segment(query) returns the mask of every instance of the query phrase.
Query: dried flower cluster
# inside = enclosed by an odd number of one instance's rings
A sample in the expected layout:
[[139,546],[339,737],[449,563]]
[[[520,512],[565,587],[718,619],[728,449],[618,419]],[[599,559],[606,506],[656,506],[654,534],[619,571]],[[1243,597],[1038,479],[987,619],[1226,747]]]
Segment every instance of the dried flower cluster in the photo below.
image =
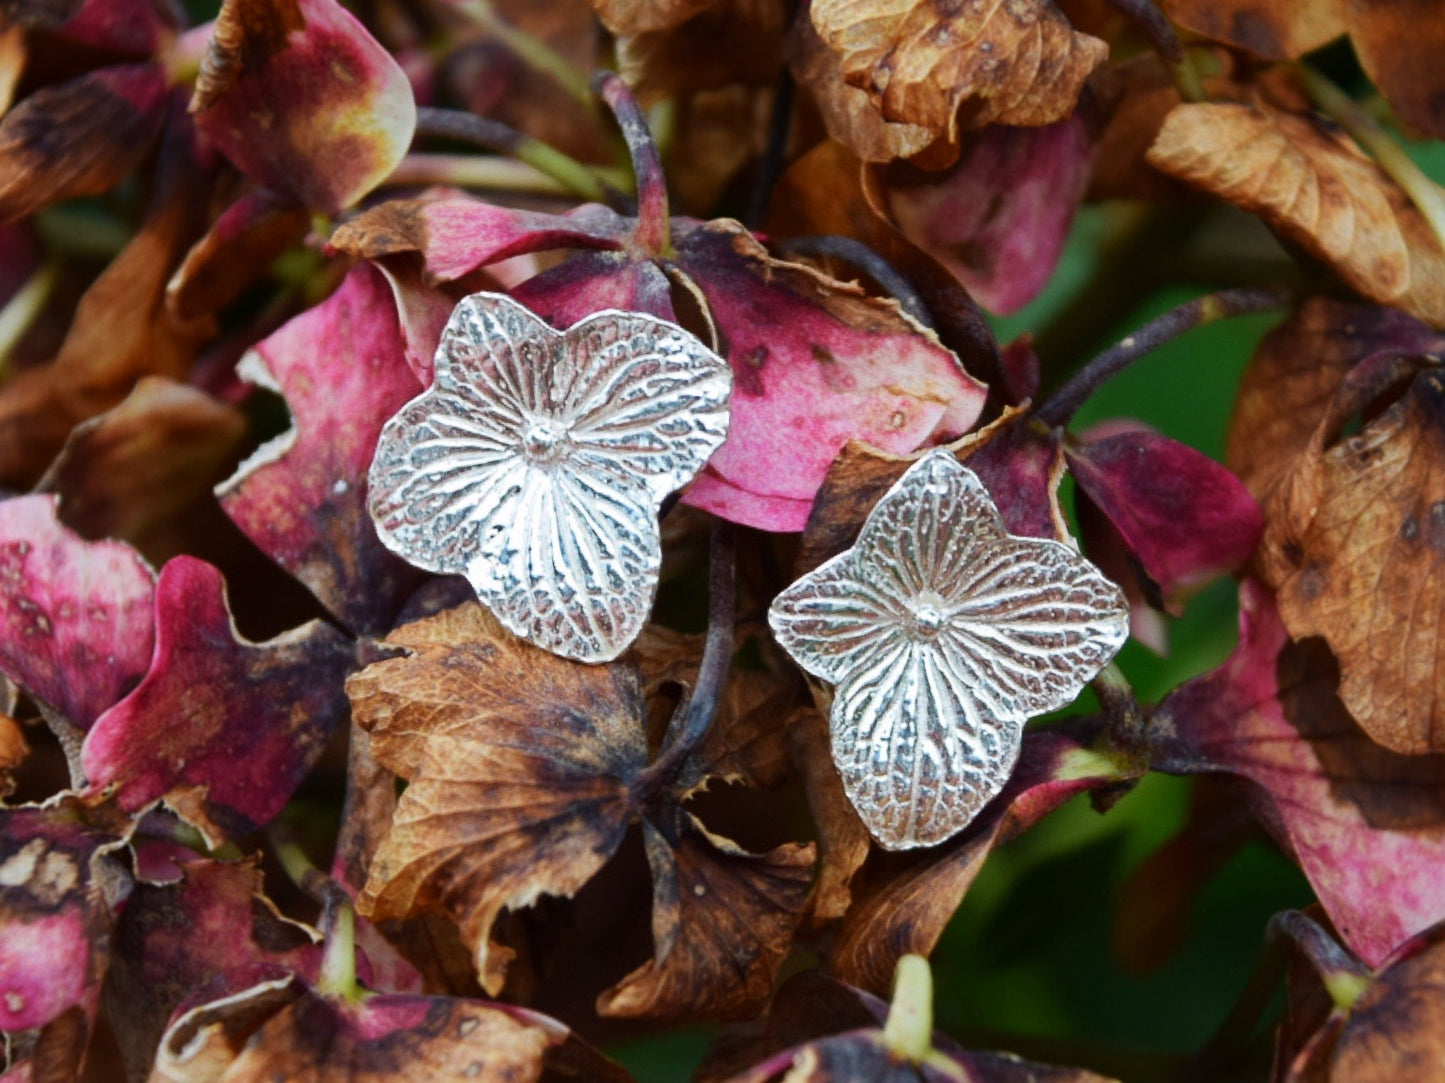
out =
[[[1445,671],[1439,647],[1445,600],[1445,197],[1405,145],[1445,136],[1445,17],[1431,2],[1224,0],[380,0],[223,0],[217,12],[152,0],[26,0],[0,12],[0,1081],[627,1080],[610,1042],[684,1022],[714,1027],[697,1080],[1100,1080],[1120,1062],[1082,1054],[1071,1068],[967,1049],[931,1028],[927,963],[991,853],[1082,794],[1105,813],[1150,775],[1199,776],[1194,818],[1146,862],[1150,899],[1122,898],[1124,915],[1186,910],[1216,862],[1260,825],[1308,882],[1317,904],[1268,921],[1259,975],[1217,1039],[1149,1076],[1338,1081],[1445,1078]],[[1080,429],[1074,418],[1095,390],[1161,345],[1207,322],[1277,312],[1239,383],[1224,463],[1131,419]],[[1239,645],[1221,665],[1143,704],[1112,657],[1127,633],[1157,651],[1197,590],[1238,577]],[[990,329],[1051,285],[1080,206],[1119,211],[1083,302],[1003,346]],[[1169,274],[1199,295],[1090,357],[1097,344]],[[1268,1049],[1242,1035],[1287,972],[1284,1016],[1269,1016]],[[1252,221],[1252,258],[1210,256]],[[1098,701],[1049,721],[1089,683]]]

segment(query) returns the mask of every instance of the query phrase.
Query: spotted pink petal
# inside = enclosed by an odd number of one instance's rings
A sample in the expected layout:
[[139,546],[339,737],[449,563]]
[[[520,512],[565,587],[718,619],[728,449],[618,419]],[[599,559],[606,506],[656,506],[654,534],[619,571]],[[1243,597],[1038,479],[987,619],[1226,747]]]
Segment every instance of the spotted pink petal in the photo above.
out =
[[101,811],[93,813],[71,794],[47,807],[28,806],[0,810],[0,1031],[21,1032],[41,1027],[73,1007],[94,1012],[108,960],[108,943],[113,910],[124,899],[129,883],[121,868],[106,855],[122,844],[123,818]]
[[163,568],[156,585],[156,649],[152,666],[137,689],[97,719],[82,748],[82,764],[92,792],[112,787],[119,807],[134,814],[161,798],[214,840],[269,822],[282,807],[320,754],[332,731],[348,717],[342,685],[352,657],[349,640],[333,628],[317,620],[260,645],[238,639],[231,620],[221,573],[215,567],[190,557],[176,557]]
[[1022,128],[994,125],[978,130],[964,143],[958,163],[943,175],[899,170],[888,185],[888,206],[906,237],[945,265],[983,306],[998,314],[1012,313],[1034,298],[1048,281],[1060,257],[1073,218],[1087,186],[1092,158],[1091,142],[1084,119],[1079,114],[1046,127]]
[[333,214],[353,204],[391,172],[407,151],[415,130],[416,112],[410,83],[398,63],[337,0],[224,0],[191,105],[199,129],[245,174],[313,209]]
[[1319,639],[1291,645],[1272,597],[1258,584],[1246,580],[1241,589],[1240,643],[1234,654],[1217,669],[1180,687],[1158,706],[1150,730],[1155,743],[1153,762],[1161,769],[1184,773],[1224,772],[1248,779],[1258,787],[1255,811],[1280,842],[1294,855],[1344,942],[1371,966],[1378,966],[1403,940],[1445,918],[1445,815],[1439,797],[1445,755],[1400,756],[1370,741],[1337,699],[1338,667]]
[[153,617],[154,575],[138,554],[126,544],[115,541],[86,542],[57,521],[55,496],[35,495],[0,502],[0,670],[36,700],[83,731],[143,677],[150,663],[154,636]]
[[1185,596],[1212,579],[1233,570],[1252,555],[1264,530],[1262,512],[1242,482],[1224,467],[1194,449],[1140,427],[1095,439],[1084,438],[1065,447],[1070,470],[1079,486],[1107,518],[1155,586],[1155,596],[1177,612]]
[[363,263],[352,270],[338,291],[325,302],[290,321],[243,358],[239,372],[253,383],[282,393],[292,414],[292,428],[257,451],[218,491],[224,510],[264,552],[303,582],[346,626],[360,632],[384,631],[417,580],[417,573],[379,543],[366,508],[366,480],[382,425],[421,389],[409,365],[391,289],[380,272]]

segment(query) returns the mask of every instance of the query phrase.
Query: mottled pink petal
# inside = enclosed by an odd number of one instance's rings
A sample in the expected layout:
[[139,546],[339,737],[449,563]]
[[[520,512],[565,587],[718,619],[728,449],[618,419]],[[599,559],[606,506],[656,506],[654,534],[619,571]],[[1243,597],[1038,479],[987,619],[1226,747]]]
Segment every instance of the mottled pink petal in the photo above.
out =
[[89,1014],[95,1009],[108,960],[108,944],[113,909],[123,900],[130,883],[121,869],[107,854],[123,844],[124,818],[108,809],[90,810],[71,794],[47,807],[29,806],[0,810],[0,1031],[19,1032],[43,1026],[70,1008],[80,1006]]
[[511,295],[556,327],[564,330],[592,314],[610,308],[625,311],[640,311],[668,320],[676,321],[667,277],[655,263],[636,261],[623,252],[583,252],[557,267],[531,278],[513,289]]
[[385,278],[393,294],[407,363],[421,387],[430,386],[434,370],[434,357],[446,324],[459,298],[423,281],[422,274],[412,264],[398,262],[395,266],[381,260],[374,265]]
[[115,541],[86,542],[57,521],[55,496],[33,495],[0,502],[0,670],[36,700],[82,730],[138,683],[149,665],[154,640],[153,615],[154,575],[138,554],[126,544]]
[[226,512],[260,548],[304,583],[334,615],[356,632],[384,631],[417,580],[419,574],[380,545],[366,507],[366,480],[382,425],[422,389],[409,365],[391,289],[379,271],[363,263],[352,270],[339,290],[323,303],[297,317],[255,347],[241,362],[240,373],[252,382],[282,393],[292,414],[292,428],[261,448],[217,491]]
[[1155,604],[1162,602],[1177,614],[1185,597],[1206,582],[1237,567],[1252,555],[1263,533],[1263,517],[1253,497],[1235,475],[1197,450],[1141,428],[1092,439],[1088,435],[1065,446],[1069,467],[1079,486],[1105,515],[1154,586]]
[[353,654],[348,640],[331,626],[315,621],[260,645],[238,639],[230,617],[220,571],[191,557],[176,557],[163,568],[156,585],[156,646],[153,664],[138,688],[96,720],[82,748],[82,763],[92,791],[114,787],[115,801],[126,811],[135,813],[161,798],[214,840],[266,823],[280,810],[321,752],[332,731],[348,717],[342,684]]
[[1087,187],[1092,157],[1090,140],[1084,118],[1078,115],[1038,129],[992,125],[972,133],[962,147],[959,162],[943,175],[897,167],[888,181],[888,206],[906,237],[944,264],[982,305],[998,314],[1012,313],[1034,298],[1048,281],[1060,257],[1073,218]]
[[1058,441],[1052,434],[1033,427],[1028,414],[1016,414],[1013,419],[1002,422],[1000,432],[962,460],[985,482],[1009,531],[1018,535],[1065,540],[1069,537],[1057,499],[1057,490],[1065,470],[1064,457]]
[[337,0],[224,0],[191,104],[199,129],[247,175],[313,209],[332,214],[351,205],[386,177],[406,153],[415,130],[416,114],[410,83],[398,63]]
[[1370,966],[1378,966],[1401,942],[1445,917],[1445,805],[1440,798],[1445,755],[1400,756],[1370,741],[1335,696],[1339,670],[1320,639],[1291,644],[1270,594],[1251,580],[1241,586],[1240,644],[1223,666],[1178,688],[1158,706],[1149,731],[1154,742],[1153,761],[1159,769],[1184,773],[1224,772],[1244,777],[1258,785],[1257,815],[1298,862],[1343,940]]
[[427,274],[435,280],[453,281],[492,263],[523,254],[560,249],[622,249],[633,223],[600,204],[585,204],[561,215],[501,207],[469,199],[418,200],[392,200],[366,211],[337,229],[330,239],[331,247],[349,254],[375,260],[403,253],[420,252]]
[[[703,292],[735,377],[728,442],[710,459],[711,472],[760,497],[812,502],[836,454],[849,439],[858,439],[891,453],[908,453],[928,442],[959,436],[976,421],[986,395],[983,387],[964,372],[956,357],[897,310],[798,265],[772,261],[752,236],[731,223],[717,222],[684,231],[675,223],[676,263]],[[779,522],[777,506],[764,505],[756,514],[728,512],[745,525],[800,531],[806,525],[806,512],[791,522]],[[689,503],[720,514],[724,503],[709,500],[709,487],[695,487],[683,498]]]
[[270,963],[314,981],[322,954],[314,932],[281,916],[262,892],[262,879],[256,859],[229,863],[194,857],[178,866],[179,882],[160,885],[142,883],[135,888],[117,923],[112,943],[112,961],[107,983],[107,1009],[132,1078],[143,1078],[169,1018],[187,996],[225,972],[260,963]]

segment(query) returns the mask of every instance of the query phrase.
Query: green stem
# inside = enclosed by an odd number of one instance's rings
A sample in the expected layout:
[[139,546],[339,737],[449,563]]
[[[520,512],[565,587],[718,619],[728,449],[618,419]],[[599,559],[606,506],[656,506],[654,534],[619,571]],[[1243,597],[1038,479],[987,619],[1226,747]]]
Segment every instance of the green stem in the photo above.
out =
[[1445,191],[1421,171],[1395,139],[1356,102],[1326,78],[1302,63],[1297,68],[1311,97],[1319,109],[1340,123],[1353,138],[1372,155],[1381,168],[1399,185],[1429,224],[1441,248],[1445,250]]
[[605,203],[613,193],[591,168],[551,146],[497,121],[457,110],[423,107],[417,110],[416,138],[434,137],[448,139],[509,155],[531,166],[582,199]]
[[355,1003],[365,1000],[367,993],[358,983],[356,969],[355,916],[351,901],[337,885],[328,899],[323,922],[325,940],[316,988],[325,995]]
[[933,991],[931,973],[927,960],[920,955],[908,954],[900,958],[896,969],[893,994],[883,1033],[883,1044],[897,1056],[914,1064],[922,1063],[932,1051],[932,1009]]
[[493,156],[434,154],[411,154],[402,160],[383,183],[388,186],[423,186],[438,185],[551,195],[570,195],[571,190],[554,178],[521,161]]
[[0,310],[0,378],[5,374],[10,354],[36,319],[49,299],[58,280],[60,267],[58,262],[49,260],[42,264]]

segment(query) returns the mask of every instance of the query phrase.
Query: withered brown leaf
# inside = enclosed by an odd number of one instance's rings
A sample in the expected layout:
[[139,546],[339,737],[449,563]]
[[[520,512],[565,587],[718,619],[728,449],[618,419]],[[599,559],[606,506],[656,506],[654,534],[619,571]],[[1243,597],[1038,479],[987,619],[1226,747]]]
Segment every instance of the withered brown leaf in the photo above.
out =
[[1155,167],[1260,216],[1271,227],[1329,265],[1346,284],[1368,299],[1398,307],[1436,326],[1445,324],[1445,252],[1421,213],[1395,183],[1349,139],[1312,116],[1289,112],[1259,102],[1182,104],[1170,113],[1147,157]]
[[1345,33],[1347,0],[1160,0],[1160,7],[1179,25],[1205,37],[1237,46],[1262,58],[1275,60],[1296,58],[1327,43]]
[[[641,821],[654,873],[655,959],[601,998],[600,1011],[657,1018],[746,1014],[761,1006],[791,942],[811,876],[812,846],[786,845],[764,855],[750,854],[703,831],[680,804],[710,778],[740,771],[758,742],[717,740],[707,765],[685,756],[663,773],[649,768],[641,674],[629,660],[596,667],[569,662],[510,636],[481,605],[471,602],[399,628],[385,642],[408,653],[372,664],[347,682],[356,722],[370,732],[375,759],[409,781],[357,904],[373,920],[402,918],[434,910],[456,918],[485,988],[498,991],[505,980],[509,951],[492,938],[501,911],[528,907],[544,894],[570,896],[601,869],[632,824]],[[735,928],[733,913],[747,915],[747,925]]]
[[812,23],[823,40],[838,54],[846,82],[867,92],[886,120],[920,125],[955,143],[960,126],[971,128],[991,124],[1039,126],[1060,120],[1072,113],[1086,77],[1108,57],[1106,43],[1075,31],[1049,0],[967,0],[951,3],[918,3],[913,0],[877,0],[863,5],[851,0],[815,0],[811,8]]
[[[1309,447],[1270,499],[1259,562],[1266,581],[1277,590],[1282,615],[1292,637],[1323,636],[1341,663],[1340,698],[1370,737],[1394,751],[1410,754],[1445,750],[1445,667],[1439,659],[1438,631],[1445,609],[1439,571],[1445,560],[1445,374],[1432,365],[1411,380],[1402,397],[1356,434],[1331,445],[1339,425],[1328,415],[1316,430]],[[1347,384],[1337,396],[1336,410],[1352,390]]]

